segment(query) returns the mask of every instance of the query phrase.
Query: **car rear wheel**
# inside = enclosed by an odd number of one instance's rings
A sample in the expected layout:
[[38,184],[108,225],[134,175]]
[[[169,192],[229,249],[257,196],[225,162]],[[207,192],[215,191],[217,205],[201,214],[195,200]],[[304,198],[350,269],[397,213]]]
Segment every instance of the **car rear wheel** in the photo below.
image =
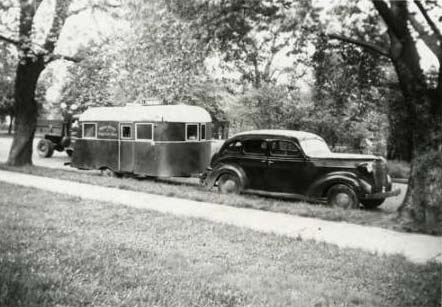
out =
[[359,208],[359,201],[356,194],[354,190],[348,186],[343,184],[338,184],[331,187],[328,191],[327,196],[328,204],[332,206],[339,207],[344,209]]
[[384,199],[361,199],[360,201],[364,207],[364,208],[369,209],[373,209],[378,207],[386,200]]
[[240,182],[239,177],[235,175],[230,173],[226,173],[226,174],[221,175],[218,181],[218,190],[220,193],[231,194],[229,193],[234,193],[236,194],[240,192]]
[[46,139],[43,139],[39,141],[37,145],[37,150],[40,157],[48,158],[52,156],[54,151],[54,145],[51,141]]

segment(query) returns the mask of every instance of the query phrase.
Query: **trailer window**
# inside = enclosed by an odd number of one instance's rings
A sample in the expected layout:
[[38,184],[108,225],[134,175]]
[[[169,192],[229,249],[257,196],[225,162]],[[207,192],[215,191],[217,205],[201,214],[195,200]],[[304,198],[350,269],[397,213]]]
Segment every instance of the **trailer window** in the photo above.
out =
[[153,124],[136,124],[136,139],[141,140],[153,140]]
[[186,127],[186,140],[191,141],[197,141],[198,139],[198,124],[187,124]]
[[83,138],[95,138],[97,137],[96,130],[96,124],[94,123],[87,123],[83,124]]
[[122,125],[121,128],[121,139],[130,139],[132,138],[131,131],[131,126],[129,125]]
[[201,137],[200,139],[202,140],[206,140],[206,124],[201,124],[201,131],[200,133]]

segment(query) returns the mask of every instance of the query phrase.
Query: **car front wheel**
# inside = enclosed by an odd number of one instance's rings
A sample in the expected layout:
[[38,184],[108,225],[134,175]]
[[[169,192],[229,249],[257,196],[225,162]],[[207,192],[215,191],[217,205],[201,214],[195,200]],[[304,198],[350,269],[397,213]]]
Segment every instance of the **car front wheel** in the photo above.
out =
[[230,173],[226,173],[226,174],[221,175],[218,180],[218,191],[221,193],[232,193],[236,194],[240,192],[240,182],[239,177],[235,175]]
[[354,190],[348,186],[343,184],[338,184],[333,186],[328,190],[327,197],[328,204],[332,206],[339,207],[346,209],[355,208],[359,208],[359,201],[356,194]]

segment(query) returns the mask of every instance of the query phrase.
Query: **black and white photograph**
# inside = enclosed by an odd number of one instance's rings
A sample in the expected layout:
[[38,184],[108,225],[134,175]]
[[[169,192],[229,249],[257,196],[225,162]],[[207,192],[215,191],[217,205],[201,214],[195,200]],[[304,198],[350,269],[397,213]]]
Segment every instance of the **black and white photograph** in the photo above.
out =
[[74,307],[81,306],[174,307],[442,307],[442,0],[0,0],[0,307]]

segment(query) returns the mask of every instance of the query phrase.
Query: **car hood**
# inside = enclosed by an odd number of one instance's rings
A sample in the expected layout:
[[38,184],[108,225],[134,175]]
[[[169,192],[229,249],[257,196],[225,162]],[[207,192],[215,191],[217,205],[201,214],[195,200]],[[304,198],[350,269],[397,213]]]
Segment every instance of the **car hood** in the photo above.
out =
[[320,154],[313,156],[311,156],[311,158],[316,159],[329,159],[348,160],[361,160],[368,161],[377,160],[381,159],[381,157],[373,155],[361,154],[341,153],[331,153],[333,152],[325,154]]

